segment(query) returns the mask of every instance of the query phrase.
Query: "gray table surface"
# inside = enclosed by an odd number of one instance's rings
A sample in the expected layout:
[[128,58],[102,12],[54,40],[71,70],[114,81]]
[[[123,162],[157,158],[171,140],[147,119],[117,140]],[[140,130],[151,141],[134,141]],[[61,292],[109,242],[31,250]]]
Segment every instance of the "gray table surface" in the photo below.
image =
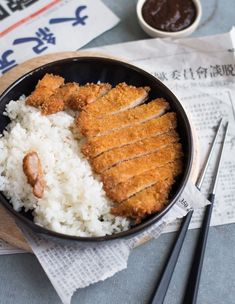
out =
[[[78,291],[73,296],[72,303],[88,304],[99,303],[104,304],[129,303],[138,304],[147,303],[158,279],[166,257],[169,252],[175,238],[176,233],[164,234],[156,240],[152,240],[133,251],[129,258],[127,269],[118,273],[111,278]],[[217,227],[212,227],[210,231],[198,298],[198,304],[235,304],[235,224]],[[16,304],[50,304],[61,303],[54,289],[36,258],[30,254],[16,254],[18,255],[0,256],[0,304]],[[85,47],[90,47],[148,38],[144,32],[138,26],[135,13],[136,0],[103,0],[122,20],[118,26],[95,39]],[[221,33],[229,31],[234,24],[235,18],[235,0],[202,0],[203,16],[200,26],[193,36],[201,36]],[[182,295],[187,277],[188,269],[198,233],[198,230],[189,231],[171,283],[164,304],[176,304],[181,303]]]

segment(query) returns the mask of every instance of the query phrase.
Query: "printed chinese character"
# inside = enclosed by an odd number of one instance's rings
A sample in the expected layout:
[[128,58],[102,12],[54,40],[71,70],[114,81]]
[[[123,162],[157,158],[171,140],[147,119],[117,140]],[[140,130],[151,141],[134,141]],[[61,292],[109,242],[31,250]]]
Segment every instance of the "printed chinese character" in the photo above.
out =
[[207,71],[208,69],[207,68],[199,67],[196,71],[199,79],[203,78],[206,79],[207,77]]
[[80,15],[83,10],[87,8],[87,6],[80,6],[76,9],[75,13],[75,17],[71,17],[55,18],[49,20],[49,23],[52,24],[61,23],[71,21],[75,21],[72,24],[72,26],[75,26],[79,24],[84,25],[86,24],[85,21],[88,17],[87,15],[83,16],[84,17],[80,16]]
[[30,42],[34,42],[37,44],[31,49],[37,54],[39,54],[46,50],[49,47],[45,44],[56,44],[56,38],[49,28],[45,27],[43,28],[39,28],[34,37],[27,37],[19,38],[14,40],[13,45]]
[[221,66],[220,65],[216,65],[214,66],[210,66],[211,70],[211,74],[210,72],[211,77],[214,77],[223,76],[223,71]]
[[184,79],[186,80],[190,79],[191,80],[195,80],[194,75],[192,68],[188,68],[190,69],[186,69],[182,70],[184,71],[183,75],[184,73]]
[[172,72],[172,79],[175,80],[180,80],[181,79],[181,75],[179,71],[175,70]]
[[9,16],[9,14],[5,9],[5,8],[0,5],[0,21],[4,19]]
[[163,81],[167,81],[168,80],[167,76],[165,72],[154,72],[154,76],[160,80]]
[[22,10],[26,7],[38,1],[39,0],[5,0],[7,5],[12,12],[14,12],[18,10]]
[[225,75],[228,76],[235,76],[235,66],[231,64],[226,64],[228,65],[223,65],[222,68],[224,72]]
[[12,68],[16,66],[17,65],[15,60],[14,59],[10,60],[9,57],[10,55],[14,53],[13,50],[8,50],[6,51],[1,55],[0,60],[0,70],[3,74],[4,73],[8,71]]

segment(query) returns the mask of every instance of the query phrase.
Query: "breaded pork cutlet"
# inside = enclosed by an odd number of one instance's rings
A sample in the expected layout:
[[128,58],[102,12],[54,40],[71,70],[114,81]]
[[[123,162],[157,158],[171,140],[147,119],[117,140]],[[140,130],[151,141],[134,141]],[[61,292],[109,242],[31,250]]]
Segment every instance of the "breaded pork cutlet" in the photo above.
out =
[[91,138],[87,143],[83,145],[82,150],[83,154],[88,158],[93,158],[97,156],[106,151],[119,147],[133,143],[146,138],[156,136],[171,130],[172,129],[176,128],[177,121],[176,118],[176,114],[172,112],[167,113],[159,118],[153,119],[142,124],[136,125],[126,128],[118,130],[106,135],[98,137]]
[[156,152],[127,161],[121,163],[105,171],[101,175],[103,184],[105,190],[110,189],[114,187],[119,183],[123,182],[130,178],[134,176],[158,167],[164,166],[168,163],[173,161],[179,158],[183,155],[181,143],[174,143]]
[[45,87],[49,88],[53,90],[55,90],[59,87],[64,84],[64,78],[60,76],[52,74],[48,74],[48,73],[44,75],[44,77],[40,80],[39,80],[36,86],[36,90],[38,88]]
[[38,83],[34,91],[27,99],[26,104],[37,107],[40,107],[43,115],[49,115],[63,110],[67,108],[74,110],[81,110],[82,107],[94,101],[98,98],[104,95],[111,89],[111,85],[105,83],[97,84],[89,83],[83,86],[79,86],[78,84],[74,83],[68,83],[64,84],[64,78],[56,75],[50,74],[46,74]]
[[149,91],[148,87],[137,87],[129,85],[125,83],[120,83],[114,88],[110,90],[107,94],[100,98],[95,102],[91,103],[84,107],[80,117],[84,115],[91,115],[96,117],[100,117],[108,115],[117,113],[131,108],[143,103],[147,97]]
[[106,170],[113,166],[126,160],[128,160],[154,152],[172,143],[180,141],[178,134],[175,130],[171,130],[173,131],[156,136],[141,140],[132,144],[123,146],[123,147],[113,149],[103,153],[96,157],[91,160],[91,164],[93,169],[96,173],[101,173]]
[[144,104],[139,106],[119,113],[115,115],[110,115],[94,120],[94,117],[89,115],[78,116],[76,121],[76,125],[81,133],[85,136],[90,137],[105,135],[115,130],[121,129],[132,125],[145,122],[154,118],[156,118],[164,114],[167,109],[168,109],[169,105],[163,98],[158,98],[146,104]]
[[64,110],[67,103],[72,99],[74,95],[78,94],[78,93],[80,89],[78,84],[74,83],[65,83],[67,84],[63,85],[55,90],[55,91],[50,97],[45,100],[41,106],[41,111],[43,115],[48,115],[53,114],[57,112],[62,111]]
[[117,216],[121,216],[128,217],[134,219],[138,224],[146,216],[160,211],[164,208],[168,201],[169,196],[174,180],[172,176],[171,178],[159,182],[154,185],[139,192],[135,195],[124,201],[120,204],[116,206],[111,209],[111,213]]
[[183,166],[182,159],[178,159],[174,161],[165,165],[165,166],[150,170],[142,173],[133,177],[122,183],[120,183],[113,188],[109,189],[106,189],[107,196],[117,203],[119,203],[127,199],[137,193],[157,183],[158,182],[163,181],[167,179],[172,177],[174,178],[179,175],[182,171]]
[[35,89],[27,99],[25,104],[36,107],[40,107],[55,91],[59,87],[64,84],[64,78],[61,77],[56,75],[50,74],[45,74],[45,76],[40,80],[39,81]]
[[45,101],[41,106],[42,114],[49,115],[65,109],[80,110],[82,106],[88,103],[94,102],[96,99],[105,94],[111,89],[111,85],[107,84],[87,84],[83,86],[80,86],[76,83],[66,83],[66,84],[55,90],[54,94],[49,97]]
[[103,96],[108,93],[111,89],[111,85],[107,83],[93,84],[95,83],[87,83],[86,85],[82,86],[80,86],[78,92],[70,99],[66,103],[66,107],[76,111],[81,110],[87,105],[92,103],[96,101],[99,98]]

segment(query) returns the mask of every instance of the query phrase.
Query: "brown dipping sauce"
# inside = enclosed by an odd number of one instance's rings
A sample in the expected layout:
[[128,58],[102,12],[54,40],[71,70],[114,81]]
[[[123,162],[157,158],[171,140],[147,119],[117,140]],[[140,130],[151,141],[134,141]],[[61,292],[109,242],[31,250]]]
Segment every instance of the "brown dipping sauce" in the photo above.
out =
[[194,21],[196,17],[196,8],[194,4],[191,0],[147,0],[144,4],[142,10],[142,14],[145,21],[151,26],[156,29],[163,31],[172,32],[176,32],[184,29],[190,26]]

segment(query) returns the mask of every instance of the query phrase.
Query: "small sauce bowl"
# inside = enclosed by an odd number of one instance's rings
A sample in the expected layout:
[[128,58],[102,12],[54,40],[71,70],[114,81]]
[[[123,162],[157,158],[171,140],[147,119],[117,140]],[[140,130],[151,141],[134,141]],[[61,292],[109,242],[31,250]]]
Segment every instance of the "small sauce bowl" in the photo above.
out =
[[[144,19],[142,14],[142,10],[143,6],[146,1],[147,0],[138,0],[136,8],[138,20],[141,27],[149,36],[154,37],[159,37],[163,38],[168,37],[175,38],[179,38],[188,36],[194,32],[198,26],[202,15],[202,11],[201,4],[199,0],[192,0],[195,6],[196,11],[196,15],[195,19],[191,25],[190,25],[186,28],[185,29],[174,32],[165,31],[159,30],[149,25]],[[173,0],[168,0],[171,1]]]

